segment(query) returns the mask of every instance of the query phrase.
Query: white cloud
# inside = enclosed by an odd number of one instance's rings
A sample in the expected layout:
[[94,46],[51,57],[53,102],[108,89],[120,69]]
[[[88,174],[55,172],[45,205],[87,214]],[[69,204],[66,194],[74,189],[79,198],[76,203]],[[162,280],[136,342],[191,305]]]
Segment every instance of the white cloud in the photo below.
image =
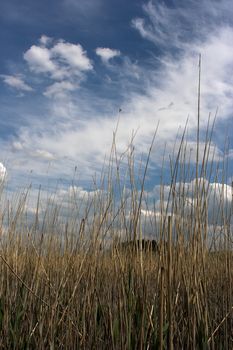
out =
[[24,53],[24,58],[27,62],[29,65],[30,69],[36,73],[53,73],[57,68],[55,64],[52,60],[50,49],[34,45],[31,48]]
[[7,75],[1,75],[2,80],[3,78],[4,83],[13,88],[20,91],[24,91],[26,92],[33,91],[32,87],[31,87],[27,84],[26,84],[21,76]]
[[3,181],[5,179],[7,172],[5,167],[1,162],[0,165],[0,181]]
[[[53,80],[62,80],[67,79],[71,81],[76,80],[82,81],[83,77],[83,73],[93,69],[92,63],[88,57],[86,53],[80,44],[74,44],[60,40],[54,43],[55,39],[45,36],[47,35],[43,35],[39,40],[40,45],[32,45],[24,54],[24,59],[28,64],[31,71],[37,74],[43,73]],[[45,93],[46,97],[48,95]]]
[[111,59],[115,57],[120,56],[120,54],[121,54],[119,50],[112,49],[108,48],[102,48],[100,47],[96,49],[96,53],[99,57],[100,55],[101,60],[105,63],[106,63]]
[[44,46],[46,46],[50,44],[51,44],[53,39],[52,38],[45,35],[42,35],[39,40],[40,44]]
[[85,52],[79,44],[73,44],[64,42],[60,42],[51,48],[42,47],[34,45],[24,54],[24,58],[27,62],[31,70],[37,73],[50,73],[52,77],[56,78],[60,78],[69,73],[67,69],[77,69],[76,73],[93,69],[90,61]]
[[210,202],[214,201],[214,199],[215,197],[219,204],[219,201],[224,200],[228,202],[231,202],[232,200],[233,190],[231,186],[224,183],[210,183],[210,195],[211,197]]
[[64,64],[65,63],[74,68],[76,68],[80,71],[87,71],[92,69],[93,68],[92,64],[90,60],[87,56],[85,52],[80,44],[74,44],[62,41],[58,43],[51,49],[51,53],[60,60],[62,60]]

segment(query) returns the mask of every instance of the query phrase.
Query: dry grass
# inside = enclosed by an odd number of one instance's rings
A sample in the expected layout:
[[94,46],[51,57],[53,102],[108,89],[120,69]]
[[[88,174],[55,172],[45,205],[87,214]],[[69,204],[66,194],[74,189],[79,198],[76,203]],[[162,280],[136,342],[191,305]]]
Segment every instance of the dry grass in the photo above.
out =
[[143,265],[143,274],[141,270],[141,258],[133,253],[129,254],[122,253],[117,249],[107,253],[99,252],[59,254],[54,241],[50,248],[42,257],[33,248],[19,245],[12,250],[2,252],[0,267],[1,276],[0,293],[1,297],[0,312],[1,348],[10,349],[33,349],[58,348],[76,349],[137,349],[170,348],[179,349],[202,349],[207,348],[220,349],[220,344],[225,349],[232,348],[232,318],[230,314],[214,335],[214,331],[231,308],[232,302],[231,286],[233,274],[232,270],[226,270],[226,264],[232,264],[232,256],[225,252],[217,254],[209,253],[195,258],[193,250],[184,250],[179,246],[171,249],[173,264],[169,266],[170,260],[168,254],[163,255],[148,253],[142,255]]

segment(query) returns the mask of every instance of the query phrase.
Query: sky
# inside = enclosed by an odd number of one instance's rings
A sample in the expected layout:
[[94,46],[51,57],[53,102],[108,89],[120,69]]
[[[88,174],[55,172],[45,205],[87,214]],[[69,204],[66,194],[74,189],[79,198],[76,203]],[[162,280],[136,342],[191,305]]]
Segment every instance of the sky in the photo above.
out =
[[95,173],[100,174],[104,161],[109,155],[115,130],[118,154],[123,154],[135,132],[134,144],[136,159],[148,153],[154,132],[158,128],[147,178],[148,188],[156,188],[160,178],[162,157],[166,146],[167,156],[172,153],[177,134],[181,135],[188,118],[187,135],[187,147],[192,151],[195,147],[197,120],[197,100],[199,65],[199,55],[201,55],[201,138],[200,149],[204,149],[204,134],[209,116],[213,120],[217,110],[217,118],[210,150],[220,163],[224,157],[225,139],[229,138],[229,150],[227,156],[230,165],[227,183],[231,181],[231,160],[233,156],[232,132],[233,90],[233,4],[231,0],[144,1],[140,0],[53,0],[49,1],[21,0],[0,1],[1,6],[0,19],[0,137],[1,157],[0,177],[6,176],[9,188],[14,191],[30,183],[51,188],[60,181],[63,187],[68,187],[76,170],[80,189],[88,189]]

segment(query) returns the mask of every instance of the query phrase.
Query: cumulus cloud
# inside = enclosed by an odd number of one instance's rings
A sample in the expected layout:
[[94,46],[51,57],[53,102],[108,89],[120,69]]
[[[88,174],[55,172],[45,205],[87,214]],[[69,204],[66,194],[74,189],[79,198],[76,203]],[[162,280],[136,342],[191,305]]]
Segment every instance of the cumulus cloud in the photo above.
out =
[[[61,40],[57,41],[43,34],[39,40],[39,45],[32,45],[24,54],[24,58],[28,65],[30,70],[34,73],[39,74],[43,73],[45,77],[50,79],[53,83],[46,88],[43,94],[48,97],[60,98],[66,96],[70,92],[75,91],[80,83],[85,77],[85,72],[93,70],[93,65],[86,52],[80,44],[75,44]],[[26,85],[23,86],[21,82],[21,86],[26,90]]]
[[36,73],[52,73],[58,69],[56,65],[52,60],[52,58],[51,53],[49,49],[45,47],[35,46],[37,45],[32,45],[31,48],[24,53],[24,58],[29,65],[30,69]]
[[72,44],[67,42],[61,41],[55,45],[51,50],[51,52],[55,57],[72,67],[79,70],[80,71],[84,71],[91,70],[93,67],[90,60],[87,56],[85,52],[80,44]]
[[[212,182],[203,177],[198,179],[198,183],[195,179],[185,182],[178,182],[173,185],[165,185],[162,187],[157,184],[151,192],[147,193],[149,209],[143,212],[154,213],[161,213],[161,208],[165,213],[166,207],[170,213],[173,205],[172,204],[176,203],[174,207],[175,209],[175,215],[181,216],[185,220],[188,215],[193,216],[196,208],[197,192],[197,182],[198,184],[199,201],[200,213],[204,213],[207,211],[209,224],[215,224],[213,223],[222,224],[225,219],[226,224],[230,218],[230,214],[232,202],[233,188],[226,183],[216,182]],[[151,209],[152,201],[154,210]]]
[[119,50],[112,49],[108,48],[104,48],[100,47],[96,49],[96,53],[101,59],[104,63],[108,63],[110,59],[111,59],[115,57],[120,56],[120,54],[121,54]]
[[1,75],[2,80],[3,78],[4,83],[13,88],[19,91],[28,92],[33,91],[33,88],[28,85],[28,84],[24,82],[23,78],[21,76],[9,75]]
[[50,78],[57,80],[61,80],[68,77],[70,78],[74,75],[79,75],[83,72],[90,70],[93,68],[92,64],[86,53],[80,44],[74,44],[60,40],[52,46],[53,39],[43,35],[40,39],[40,45],[32,45],[24,54],[24,58],[28,64],[32,72],[38,73],[42,73],[49,74]]

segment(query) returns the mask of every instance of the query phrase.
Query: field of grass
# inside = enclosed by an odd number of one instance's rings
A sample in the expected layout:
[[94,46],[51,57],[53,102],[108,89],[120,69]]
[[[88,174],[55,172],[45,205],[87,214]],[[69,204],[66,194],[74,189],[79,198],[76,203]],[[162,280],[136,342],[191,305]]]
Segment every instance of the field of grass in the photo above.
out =
[[62,247],[56,237],[44,238],[40,245],[35,243],[33,237],[28,237],[27,243],[18,237],[12,237],[1,249],[0,318],[0,348],[7,349],[140,349],[172,348],[177,349],[232,349],[232,255],[228,250],[217,252],[210,252],[198,241],[185,247],[181,236],[175,246],[169,241],[167,245],[160,244],[159,252],[121,251],[118,245],[106,251],[90,246],[85,252],[69,247]]

